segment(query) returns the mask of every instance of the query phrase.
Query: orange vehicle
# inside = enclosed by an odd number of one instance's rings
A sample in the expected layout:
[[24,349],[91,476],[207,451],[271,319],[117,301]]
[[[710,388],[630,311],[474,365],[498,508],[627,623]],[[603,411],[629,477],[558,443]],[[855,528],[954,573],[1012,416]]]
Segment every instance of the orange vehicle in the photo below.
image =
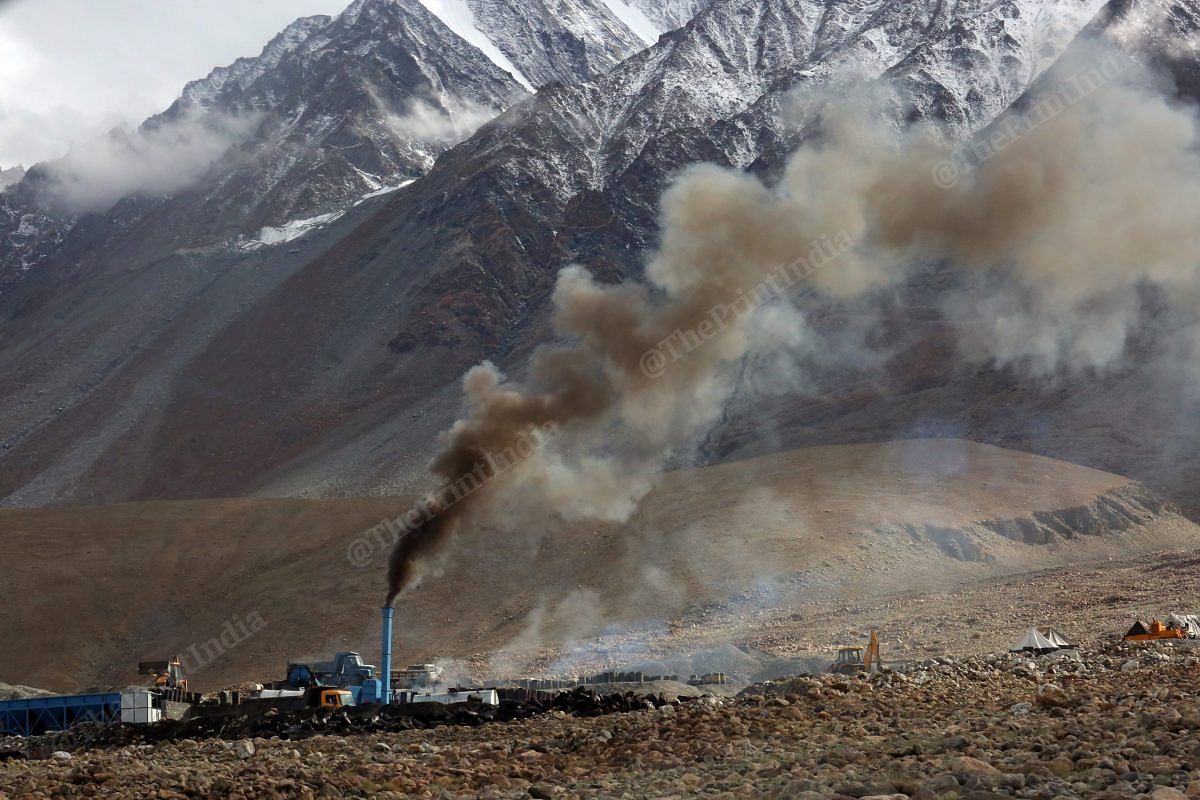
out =
[[182,673],[182,664],[179,655],[167,661],[160,661],[140,662],[138,666],[138,673],[144,675],[154,675],[154,688],[165,688],[178,689],[182,691],[187,691],[188,684]]
[[861,673],[871,673],[877,671],[880,667],[880,652],[879,641],[875,630],[871,630],[867,647],[843,647],[839,649],[836,661],[829,667],[828,671],[835,674],[850,675]]
[[1155,618],[1147,625],[1140,620],[1135,623],[1123,638],[1126,641],[1155,641],[1179,639],[1186,639],[1186,634],[1182,629],[1168,627]]

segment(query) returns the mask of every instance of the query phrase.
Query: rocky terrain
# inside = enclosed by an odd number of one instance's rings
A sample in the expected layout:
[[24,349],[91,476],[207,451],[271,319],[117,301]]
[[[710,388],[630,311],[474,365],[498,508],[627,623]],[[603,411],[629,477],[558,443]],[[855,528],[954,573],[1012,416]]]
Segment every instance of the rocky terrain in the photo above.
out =
[[671,702],[651,699],[641,709],[581,717],[561,710],[518,721],[332,735],[311,731],[270,738],[184,740],[46,753],[0,761],[0,795],[7,797],[380,797],[585,798],[681,797],[878,798],[930,800],[949,798],[1145,798],[1173,800],[1200,795],[1200,699],[1193,684],[1200,660],[1182,648],[1112,646],[1039,658],[998,654],[963,659],[944,657],[869,677],[803,677],[752,686],[734,700],[708,696]]

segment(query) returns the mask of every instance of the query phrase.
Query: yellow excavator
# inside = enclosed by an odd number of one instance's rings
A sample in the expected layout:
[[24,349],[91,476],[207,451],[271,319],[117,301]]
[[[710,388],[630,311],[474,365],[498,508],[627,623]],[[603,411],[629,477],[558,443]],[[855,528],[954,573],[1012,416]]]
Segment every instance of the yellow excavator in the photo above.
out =
[[869,641],[867,647],[855,646],[839,648],[835,662],[829,666],[828,672],[843,675],[852,675],[860,673],[871,673],[877,671],[880,665],[880,643],[876,632],[873,628],[870,633]]
[[138,671],[140,675],[152,675],[154,679],[154,687],[160,689],[178,689],[186,693],[188,686],[188,682],[183,676],[182,664],[180,656],[174,656],[171,660],[139,662]]

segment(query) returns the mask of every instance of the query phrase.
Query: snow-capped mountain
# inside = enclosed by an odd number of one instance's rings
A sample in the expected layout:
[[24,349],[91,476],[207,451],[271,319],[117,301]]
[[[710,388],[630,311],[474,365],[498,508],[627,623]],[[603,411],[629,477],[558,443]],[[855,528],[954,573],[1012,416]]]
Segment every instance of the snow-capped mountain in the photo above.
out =
[[[0,196],[0,286],[10,283],[68,239],[80,213],[105,211],[114,230],[141,225],[158,232],[141,250],[149,256],[182,246],[210,245],[265,226],[283,224],[424,175],[438,155],[526,92],[524,88],[415,0],[359,0],[336,18],[312,17],[298,20],[273,39],[257,57],[242,59],[188,85],[177,102],[134,132],[116,132],[55,162],[34,166],[24,180]],[[162,186],[160,174],[173,174],[189,161],[194,162],[191,182]],[[95,197],[94,183],[111,193]]]
[[[197,198],[202,209],[218,212],[220,226],[279,224],[424,174],[439,154],[525,93],[520,85],[418,3],[389,0],[359,0],[339,16],[318,27],[300,22],[284,33],[287,50],[277,37],[263,53],[268,65],[255,65],[261,73],[248,81],[227,80],[208,102],[207,111],[241,119],[265,114],[250,140],[253,153],[247,157],[245,144],[224,162],[223,174]],[[175,107],[147,125],[166,124],[181,110]]]
[[1075,0],[1047,5],[1037,0],[1008,1],[968,0],[951,6],[937,1],[869,4],[784,0],[726,0],[699,14],[688,27],[665,36],[658,45],[632,57],[605,76],[584,84],[549,88],[508,114],[494,132],[456,149],[443,166],[447,171],[461,161],[479,167],[472,154],[503,139],[523,157],[493,166],[501,175],[519,169],[565,201],[582,191],[604,191],[634,170],[665,176],[675,164],[693,159],[693,153],[676,151],[680,131],[704,131],[690,137],[685,151],[705,143],[707,158],[745,169],[781,156],[789,144],[779,103],[786,92],[839,80],[886,78],[903,84],[915,98],[917,113],[942,119],[962,135],[981,128],[1018,97],[1103,5],[1103,0]]
[[712,4],[712,0],[628,0],[628,5],[637,11],[641,12],[656,29],[661,33],[676,29],[686,24],[700,12]]
[[[408,182],[428,172],[438,155],[525,94],[528,87],[550,81],[577,81],[596,76],[645,44],[599,0],[560,0],[522,4],[483,0],[358,0],[337,17],[315,16],[297,20],[272,39],[258,56],[240,59],[188,85],[170,109],[146,122],[137,132],[116,132],[56,162],[33,167],[30,178],[0,197],[0,288],[17,280],[67,242],[81,212],[106,212],[115,230],[143,226],[154,233],[140,250],[150,256],[183,247],[209,247],[254,236],[256,231],[322,216],[358,199]],[[185,180],[161,180],[180,171],[182,163],[190,171]]]
[[463,38],[475,45],[499,67],[509,72],[530,91],[552,81],[574,83],[590,79],[607,71],[620,61],[645,46],[647,42],[632,30],[602,0],[420,0],[424,5]]
[[[656,233],[656,204],[672,173],[689,163],[709,161],[772,175],[801,134],[784,123],[783,101],[791,92],[844,80],[892,80],[908,88],[917,115],[941,119],[960,137],[979,130],[1021,97],[1103,5],[1101,0],[871,0],[718,0],[603,74],[579,83],[556,82],[525,98],[457,145],[444,141],[436,153],[372,138],[410,99],[437,96],[436,121],[454,117],[448,96],[500,105],[523,88],[503,61],[515,62],[517,38],[486,38],[500,55],[473,44],[442,17],[392,0],[361,0],[340,17],[284,40],[277,62],[244,84],[227,76],[203,96],[207,113],[259,113],[272,137],[251,136],[251,149],[276,167],[255,171],[234,160],[201,189],[168,201],[120,204],[104,217],[81,219],[57,252],[0,301],[0,401],[10,412],[0,425],[0,493],[13,504],[264,493],[395,491],[404,475],[421,473],[426,449],[455,411],[461,372],[485,357],[516,373],[548,329],[549,296],[559,267],[581,262],[606,280],[637,274]],[[645,3],[605,1],[614,18],[644,41],[653,38]],[[353,205],[374,190],[361,172],[380,182],[416,177],[403,189]],[[399,86],[380,98],[360,89],[364,77]],[[322,150],[321,160],[304,161],[304,148],[288,149],[291,135]],[[254,232],[238,246],[214,249],[213,244]],[[408,114],[408,124],[429,125],[430,115]],[[682,20],[692,7],[683,2],[671,6]],[[276,153],[301,153],[294,164]]]

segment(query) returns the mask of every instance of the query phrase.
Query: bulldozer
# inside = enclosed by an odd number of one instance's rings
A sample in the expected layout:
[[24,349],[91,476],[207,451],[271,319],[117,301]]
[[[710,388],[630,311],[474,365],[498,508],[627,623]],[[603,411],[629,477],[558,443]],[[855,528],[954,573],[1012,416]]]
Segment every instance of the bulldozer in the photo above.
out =
[[841,675],[852,675],[862,673],[871,673],[878,670],[880,665],[880,648],[878,636],[875,630],[871,630],[868,645],[864,647],[860,646],[839,647],[836,659],[829,667],[828,672]]
[[139,662],[138,667],[138,674],[154,676],[154,687],[160,689],[176,689],[186,693],[188,686],[188,682],[183,676],[182,664],[179,656],[174,656],[171,660]]

